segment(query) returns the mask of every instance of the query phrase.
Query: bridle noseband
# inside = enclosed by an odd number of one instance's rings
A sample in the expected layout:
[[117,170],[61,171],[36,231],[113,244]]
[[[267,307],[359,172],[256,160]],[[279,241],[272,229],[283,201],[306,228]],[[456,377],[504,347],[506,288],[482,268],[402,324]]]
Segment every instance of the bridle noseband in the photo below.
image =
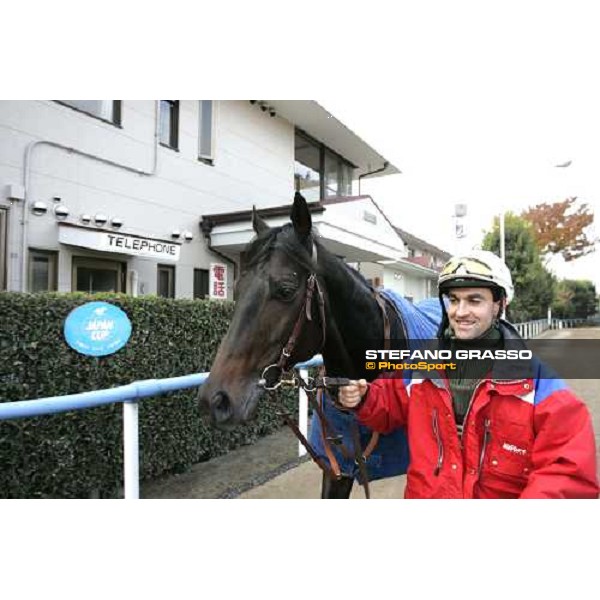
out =
[[[263,370],[259,384],[264,386],[265,390],[273,390],[283,385],[294,387],[298,387],[299,383],[293,369],[289,362],[305,323],[313,321],[312,310],[315,293],[318,306],[321,325],[321,342],[318,352],[324,347],[326,338],[326,322],[324,302],[324,296],[315,273],[311,273],[307,278],[305,298],[289,338],[282,349],[277,363],[270,364]],[[268,371],[276,369],[280,377],[273,385],[269,385],[267,378]]]
[[[296,374],[290,360],[305,323],[313,320],[312,312],[315,295],[317,300],[321,325],[321,341],[319,351],[324,348],[326,339],[326,323],[324,297],[316,273],[312,271],[307,278],[305,298],[289,338],[281,351],[278,361],[265,367],[258,383],[268,391],[272,391],[282,386],[295,388],[302,387],[306,393],[310,404],[320,419],[323,445],[329,464],[325,463],[318,455],[289,414],[283,411],[279,413],[317,464],[330,478],[339,480],[343,475],[331,447],[333,442],[347,458],[347,451],[343,445],[341,436],[335,434],[323,410],[322,402],[315,399],[317,389],[322,390],[326,388],[336,389],[351,382],[347,379],[322,376],[317,377],[316,381],[309,377],[306,381]],[[359,469],[366,497],[370,498],[366,461],[378,443],[379,434],[374,432],[365,450],[361,449],[357,422],[353,420],[352,431],[355,463]],[[377,291],[373,290],[373,294],[382,314],[384,329],[384,345],[388,350],[390,342],[390,324],[384,301]],[[267,376],[270,370],[277,370],[278,378],[273,385],[268,383]],[[316,247],[313,241],[313,256],[316,256]]]

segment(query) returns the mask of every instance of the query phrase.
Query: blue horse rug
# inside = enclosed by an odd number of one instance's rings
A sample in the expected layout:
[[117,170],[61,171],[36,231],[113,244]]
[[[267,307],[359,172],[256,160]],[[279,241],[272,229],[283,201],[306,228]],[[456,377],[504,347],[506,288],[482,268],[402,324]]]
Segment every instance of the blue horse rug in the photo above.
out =
[[[435,339],[442,316],[440,301],[436,298],[427,299],[415,305],[391,290],[382,290],[382,294],[395,305],[405,325],[409,349],[414,349],[418,340]],[[405,474],[409,464],[409,450],[405,430],[401,428],[387,435],[380,435],[378,443],[366,462],[369,479],[374,480]],[[328,395],[323,393],[323,410],[334,433],[342,436],[344,447],[353,449],[352,424],[356,419],[353,414],[340,411],[336,408]],[[319,456],[328,463],[323,443],[320,419],[313,413],[309,435],[309,442]],[[331,445],[343,474],[359,479],[359,470],[353,459],[344,457],[337,447]],[[359,424],[361,447],[365,448],[371,438],[373,431]]]

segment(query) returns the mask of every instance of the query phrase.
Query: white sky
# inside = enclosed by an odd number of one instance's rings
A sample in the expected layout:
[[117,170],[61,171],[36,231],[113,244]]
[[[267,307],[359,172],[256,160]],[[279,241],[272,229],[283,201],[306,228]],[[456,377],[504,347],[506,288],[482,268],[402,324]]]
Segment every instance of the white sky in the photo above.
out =
[[[600,37],[597,32],[597,20],[564,4],[537,5],[535,9],[508,12],[487,10],[487,16],[477,24],[478,8],[471,4],[468,19],[451,18],[454,8],[429,20],[427,28],[409,39],[414,42],[413,51],[393,64],[379,81],[368,80],[369,97],[348,95],[317,100],[402,171],[402,175],[363,180],[361,192],[370,193],[397,225],[451,252],[457,250],[452,218],[455,203],[468,204],[468,247],[481,242],[481,231],[490,227],[493,216],[503,210],[517,211],[544,201],[554,202],[575,194],[600,216]],[[590,256],[557,268],[559,276],[591,278],[600,290],[600,248]],[[553,167],[568,160],[573,161],[569,168]]]
[[[229,0],[203,7],[201,27],[193,3],[172,0],[172,16],[149,9],[144,13],[145,27],[139,27],[140,15],[135,6],[111,0],[93,23],[73,27],[73,1],[63,0],[47,3],[24,0],[10,8],[13,22],[27,22],[29,43],[22,47],[21,27],[6,28],[1,42],[12,59],[5,63],[6,91],[23,98],[68,97],[106,97],[139,98],[174,97],[315,99],[400,169],[403,175],[364,181],[362,192],[373,194],[396,224],[450,251],[456,250],[452,220],[455,203],[468,204],[468,245],[478,244],[495,213],[577,195],[600,215],[600,38],[595,3],[582,0],[456,0],[384,1],[347,0],[343,3],[303,0],[302,6],[266,0],[260,4]],[[600,250],[558,271],[562,276],[594,278],[600,290]],[[552,165],[572,159],[571,167],[557,170]],[[85,53],[73,53],[78,44],[85,45]],[[109,5],[120,13],[116,23]],[[111,31],[111,44],[106,45],[106,31]],[[155,31],[161,30],[161,43],[157,43]],[[36,19],[29,18],[34,4]]]

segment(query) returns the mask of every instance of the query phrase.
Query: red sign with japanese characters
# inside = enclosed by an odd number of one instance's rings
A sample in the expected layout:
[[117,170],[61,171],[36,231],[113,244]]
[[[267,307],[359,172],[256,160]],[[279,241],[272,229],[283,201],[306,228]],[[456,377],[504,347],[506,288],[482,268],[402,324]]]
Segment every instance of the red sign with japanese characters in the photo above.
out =
[[209,282],[209,294],[210,298],[219,299],[227,299],[227,265],[218,263],[210,263]]

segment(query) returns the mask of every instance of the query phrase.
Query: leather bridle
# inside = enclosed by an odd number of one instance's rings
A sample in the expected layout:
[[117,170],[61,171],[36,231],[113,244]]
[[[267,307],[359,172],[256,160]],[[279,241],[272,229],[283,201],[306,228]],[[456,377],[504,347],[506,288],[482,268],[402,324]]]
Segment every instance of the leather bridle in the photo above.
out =
[[[305,298],[291,333],[286,343],[282,349],[277,363],[270,364],[263,370],[259,384],[263,385],[266,390],[272,390],[276,389],[282,385],[291,385],[295,382],[294,388],[298,383],[292,367],[289,362],[305,324],[313,320],[312,310],[314,297],[316,296],[321,324],[321,342],[317,353],[324,347],[326,338],[326,322],[324,301],[324,297],[315,273],[311,273],[307,279]],[[279,373],[279,380],[273,385],[269,385],[266,376],[271,369],[276,369]]]
[[[288,413],[280,411],[280,414],[318,466],[332,479],[339,480],[344,476],[330,444],[335,444],[346,458],[352,456],[342,442],[342,436],[335,433],[323,410],[322,395],[323,389],[336,390],[331,397],[338,409],[346,410],[337,403],[337,388],[350,383],[350,379],[322,376],[306,381],[296,374],[289,363],[305,324],[313,320],[313,302],[316,297],[321,325],[321,341],[319,350],[323,349],[326,339],[326,322],[324,298],[316,273],[310,273],[307,279],[305,298],[291,333],[280,354],[277,362],[267,366],[263,371],[259,383],[268,391],[273,391],[282,386],[295,388],[302,387],[306,393],[308,400],[321,422],[322,442],[329,465],[322,460],[298,427],[294,419]],[[361,450],[358,423],[354,419],[352,434],[354,451],[353,458],[359,470],[366,497],[370,497],[366,461],[378,443],[379,434],[374,432],[365,450]],[[390,349],[390,323],[384,300],[377,291],[373,290],[374,297],[382,313],[384,329],[384,348]],[[274,369],[278,371],[278,380],[270,385],[267,378],[269,371]]]

